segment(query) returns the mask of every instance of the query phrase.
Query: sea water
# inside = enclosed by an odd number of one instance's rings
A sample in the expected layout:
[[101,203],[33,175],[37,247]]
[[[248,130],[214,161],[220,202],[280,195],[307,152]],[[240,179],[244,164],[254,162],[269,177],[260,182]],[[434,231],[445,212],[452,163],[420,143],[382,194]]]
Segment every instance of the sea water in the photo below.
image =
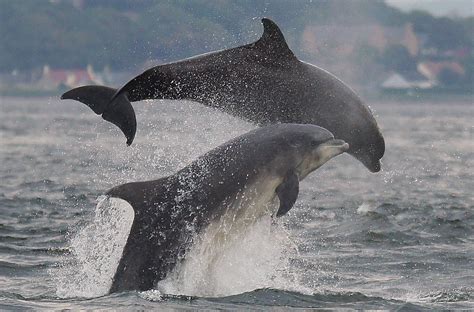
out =
[[372,174],[350,155],[337,156],[301,182],[299,198],[291,211],[276,222],[265,216],[255,222],[248,230],[229,237],[227,243],[216,249],[202,244],[191,251],[185,263],[179,265],[155,290],[106,295],[134,216],[124,201],[106,202],[101,194],[111,187],[124,182],[158,178],[173,173],[210,149],[255,127],[250,124],[195,103],[174,101],[149,101],[135,104],[138,126],[135,142],[128,148],[119,129],[101,119],[81,103],[50,98],[0,98],[0,309],[170,309],[221,309],[236,310],[273,307],[379,309],[470,309],[474,303],[474,110],[472,100],[425,102],[370,102],[387,143],[381,172]]

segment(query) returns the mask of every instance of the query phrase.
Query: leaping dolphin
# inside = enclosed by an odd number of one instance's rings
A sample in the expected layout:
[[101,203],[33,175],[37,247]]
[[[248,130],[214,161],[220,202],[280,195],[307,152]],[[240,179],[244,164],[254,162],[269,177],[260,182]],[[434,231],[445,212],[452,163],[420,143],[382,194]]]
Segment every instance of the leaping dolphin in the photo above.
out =
[[211,227],[219,229],[223,223],[231,223],[233,227],[245,227],[265,215],[281,216],[287,213],[292,207],[297,199],[299,190],[299,182],[330,159],[348,150],[349,146],[342,140],[335,139],[329,131],[314,125],[288,124],[280,124],[255,129],[212,150],[173,175],[152,181],[128,183],[114,187],[107,192],[107,196],[123,199],[131,205],[134,211],[134,220],[109,292],[151,289],[173,269],[179,260],[184,258],[196,235]]
[[265,30],[260,39],[253,43],[229,49],[201,55],[180,61],[154,67],[135,77],[118,90],[101,86],[86,86],[73,89],[63,94],[61,98],[78,100],[86,104],[105,119],[117,125],[126,136],[128,146],[132,143],[136,130],[135,114],[129,101],[133,102],[148,99],[179,99],[196,101],[260,125],[279,123],[292,123],[313,124],[322,126],[350,144],[349,153],[363,163],[371,172],[380,171],[380,160],[384,154],[385,146],[384,139],[371,112],[351,88],[333,75],[318,67],[298,60],[288,46],[282,33],[276,24],[268,18],[261,19]]

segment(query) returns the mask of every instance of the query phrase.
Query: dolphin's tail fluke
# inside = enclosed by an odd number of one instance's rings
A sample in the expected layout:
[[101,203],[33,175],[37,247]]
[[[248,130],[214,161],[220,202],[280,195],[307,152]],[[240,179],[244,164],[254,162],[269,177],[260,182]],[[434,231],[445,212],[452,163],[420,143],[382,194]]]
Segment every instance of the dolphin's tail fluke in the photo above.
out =
[[111,100],[118,90],[103,86],[90,85],[76,88],[69,90],[61,96],[61,99],[71,99],[79,101],[90,107],[96,114],[101,115],[103,119],[117,125],[127,138],[127,145],[131,145],[135,136],[136,130],[136,116],[133,108],[125,93],[116,96],[112,102]]

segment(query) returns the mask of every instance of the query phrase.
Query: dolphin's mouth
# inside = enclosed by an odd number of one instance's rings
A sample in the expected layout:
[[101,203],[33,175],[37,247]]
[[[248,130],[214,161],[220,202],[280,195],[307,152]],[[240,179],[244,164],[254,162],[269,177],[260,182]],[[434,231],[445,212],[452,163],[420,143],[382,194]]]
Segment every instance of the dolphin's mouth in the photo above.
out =
[[373,161],[368,168],[371,172],[375,173],[380,171],[381,169],[381,164],[380,160],[375,160],[377,161]]
[[367,168],[373,173],[379,172],[381,169],[381,164],[380,159],[375,158],[370,155],[363,152],[358,152],[354,153],[349,153],[361,162]]
[[349,148],[349,144],[343,140],[339,139],[332,139],[322,144],[321,143],[320,147],[325,147],[336,148],[341,150],[341,154],[343,152],[346,152]]
[[331,139],[321,144],[315,149],[312,151],[311,156],[307,157],[297,168],[299,173],[299,179],[301,180],[305,177],[311,172],[315,170],[332,158],[345,152],[349,149],[349,144],[343,140],[337,139]]
[[315,151],[317,156],[318,162],[320,163],[319,166],[323,164],[328,161],[328,160],[349,150],[349,144],[343,140],[339,139],[331,139],[319,145]]

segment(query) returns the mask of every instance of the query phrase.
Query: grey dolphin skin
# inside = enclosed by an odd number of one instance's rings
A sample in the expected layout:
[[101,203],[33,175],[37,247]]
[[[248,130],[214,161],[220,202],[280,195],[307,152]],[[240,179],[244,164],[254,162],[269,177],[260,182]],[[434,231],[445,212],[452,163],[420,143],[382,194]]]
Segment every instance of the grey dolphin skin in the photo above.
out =
[[[134,217],[130,232],[111,286],[110,292],[151,289],[170,272],[179,261],[183,259],[193,242],[193,238],[204,231],[211,225],[230,217],[234,227],[242,220],[249,223],[264,215],[270,214],[277,217],[285,214],[291,209],[297,198],[299,190],[299,181],[333,157],[347,151],[349,147],[344,141],[335,139],[329,131],[314,125],[281,124],[258,128],[232,140],[212,150],[173,175],[152,181],[128,183],[114,187],[107,192],[107,196],[123,199],[133,207]],[[269,203],[273,211],[268,210]],[[279,206],[275,199],[279,198]]]
[[371,172],[380,171],[380,160],[384,154],[385,146],[383,137],[371,112],[351,88],[330,73],[313,65],[298,60],[289,48],[281,31],[273,21],[263,18],[264,32],[260,39],[253,43],[226,50],[206,54],[176,62],[162,65],[149,69],[131,80],[118,90],[99,86],[86,86],[73,89],[63,94],[62,99],[73,99],[85,103],[105,119],[119,126],[127,138],[127,145],[132,143],[136,129],[135,115],[129,101],[139,101],[147,99],[183,99],[196,101],[260,125],[279,123],[298,123],[319,125],[329,130],[337,137],[344,140],[350,144],[349,153],[363,163]]

